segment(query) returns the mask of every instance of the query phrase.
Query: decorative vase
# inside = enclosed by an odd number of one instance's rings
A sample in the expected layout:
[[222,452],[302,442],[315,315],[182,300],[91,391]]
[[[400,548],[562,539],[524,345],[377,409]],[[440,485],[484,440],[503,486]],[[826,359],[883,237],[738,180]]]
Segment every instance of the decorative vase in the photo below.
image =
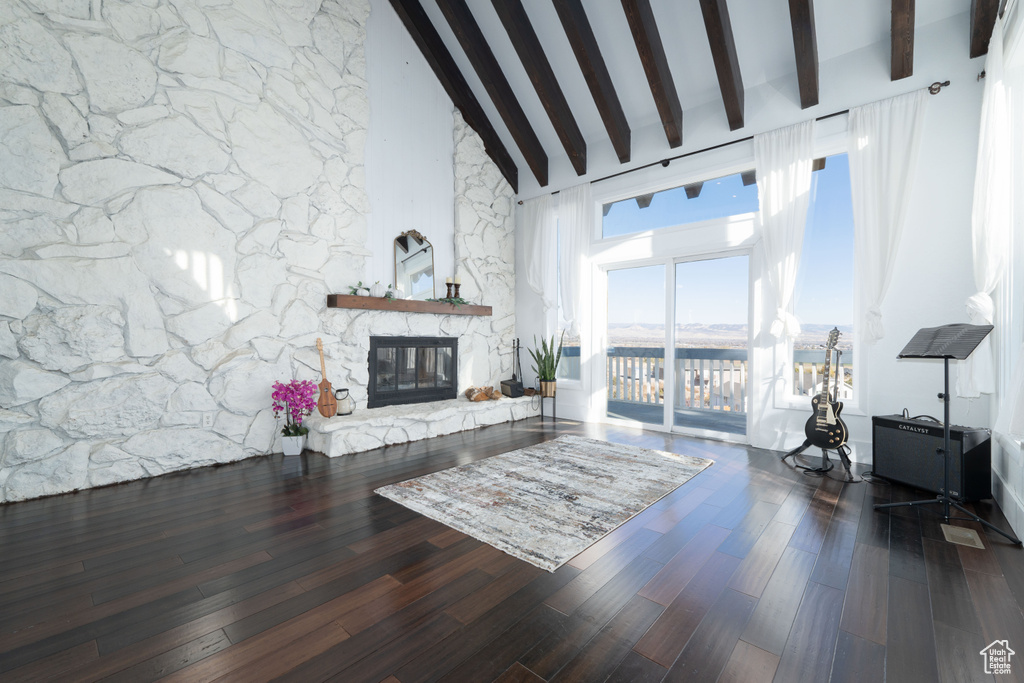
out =
[[304,436],[300,435],[301,436],[282,436],[282,441],[283,453],[287,456],[298,455],[302,453],[304,444]]
[[549,381],[540,380],[540,395],[543,397],[554,397],[555,395],[557,382],[555,380]]

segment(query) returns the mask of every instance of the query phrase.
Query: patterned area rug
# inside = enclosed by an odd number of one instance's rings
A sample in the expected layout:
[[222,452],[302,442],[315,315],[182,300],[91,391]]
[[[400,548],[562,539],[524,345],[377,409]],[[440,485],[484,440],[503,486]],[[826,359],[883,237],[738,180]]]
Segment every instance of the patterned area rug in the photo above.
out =
[[563,434],[554,440],[378,489],[374,492],[541,568],[551,572],[712,464],[710,460]]

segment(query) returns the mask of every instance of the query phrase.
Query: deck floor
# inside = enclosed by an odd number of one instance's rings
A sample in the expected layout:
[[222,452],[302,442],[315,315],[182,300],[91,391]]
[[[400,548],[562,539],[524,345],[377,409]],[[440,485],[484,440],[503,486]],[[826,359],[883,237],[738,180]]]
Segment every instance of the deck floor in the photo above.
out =
[[[675,410],[675,425],[679,427],[742,435],[746,434],[746,413],[716,410],[704,410],[688,408]],[[632,420],[646,424],[663,425],[663,405],[647,404],[614,400],[608,400],[608,417]]]
[[[871,504],[920,497],[918,492],[881,483],[849,483],[797,473],[773,452],[683,436],[533,419],[330,460],[318,455],[264,457],[99,489],[0,507],[0,679],[7,681],[281,680],[410,683],[424,681],[609,681],[948,682],[996,680],[984,674],[980,649],[998,638],[1018,651],[1024,646],[1024,552],[979,527],[984,551],[946,543],[934,513],[914,507],[876,513]],[[536,443],[565,432],[712,458],[715,464],[553,573],[547,573],[372,493],[380,486]],[[1007,529],[996,505],[977,504],[979,515]],[[1024,680],[1024,665],[1013,659],[1013,673],[998,680]]]

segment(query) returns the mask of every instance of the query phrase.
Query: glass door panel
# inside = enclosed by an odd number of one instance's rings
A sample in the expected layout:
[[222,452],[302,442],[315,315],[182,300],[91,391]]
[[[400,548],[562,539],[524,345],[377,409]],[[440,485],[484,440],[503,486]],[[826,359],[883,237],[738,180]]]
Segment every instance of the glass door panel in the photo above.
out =
[[665,265],[655,265],[608,270],[607,338],[608,342],[606,376],[607,404],[607,416],[650,424],[664,425],[665,333],[666,298],[665,287]]
[[675,275],[675,399],[673,425],[681,429],[721,432],[744,435],[746,431],[748,356],[748,257],[744,255],[677,263]]

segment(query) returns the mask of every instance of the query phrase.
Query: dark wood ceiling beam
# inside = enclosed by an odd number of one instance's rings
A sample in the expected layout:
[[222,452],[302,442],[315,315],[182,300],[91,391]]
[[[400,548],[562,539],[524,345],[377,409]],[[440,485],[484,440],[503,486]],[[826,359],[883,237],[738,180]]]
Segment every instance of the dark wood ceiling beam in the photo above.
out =
[[555,9],[587,83],[620,163],[627,163],[630,159],[631,131],[601,52],[584,9],[580,0],[552,0]]
[[587,169],[587,152],[586,143],[525,10],[520,0],[492,0],[493,5],[528,75],[577,174],[584,175]]
[[813,4],[813,0],[789,0],[789,6],[801,103],[801,108],[805,109],[817,105],[819,101],[819,72]]
[[548,185],[548,160],[545,152],[476,21],[464,0],[437,0],[438,5],[475,70],[541,187]]
[[913,72],[915,0],[892,0],[891,7],[891,80],[894,81],[911,76]]
[[680,103],[651,6],[650,0],[621,0],[622,4],[662,122],[671,149],[682,145],[682,112]]
[[989,42],[996,18],[999,12],[1000,0],[972,0],[970,11],[970,57],[973,58],[987,54]]
[[711,49],[729,125],[731,131],[744,127],[744,90],[726,0],[700,0],[707,35]]
[[513,159],[499,137],[445,45],[418,0],[390,0],[393,7],[453,103],[460,111],[465,121],[481,138],[487,152],[514,191],[518,193],[518,169]]

